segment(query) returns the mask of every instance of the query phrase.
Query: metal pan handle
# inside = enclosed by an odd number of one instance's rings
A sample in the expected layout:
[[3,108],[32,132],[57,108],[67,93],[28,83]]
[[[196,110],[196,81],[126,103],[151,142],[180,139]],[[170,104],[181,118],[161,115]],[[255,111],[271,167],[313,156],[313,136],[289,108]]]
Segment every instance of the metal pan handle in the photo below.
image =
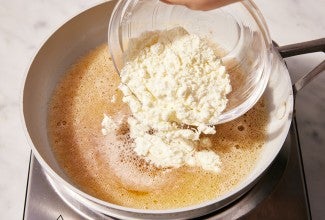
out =
[[[277,47],[277,49],[280,54],[283,58],[299,55],[316,52],[321,52],[325,53],[325,38],[321,38],[321,39],[314,40],[300,43]],[[325,70],[325,60],[324,60],[317,66],[312,70],[299,79],[293,86],[293,90],[294,94],[295,94],[299,91],[318,75]]]

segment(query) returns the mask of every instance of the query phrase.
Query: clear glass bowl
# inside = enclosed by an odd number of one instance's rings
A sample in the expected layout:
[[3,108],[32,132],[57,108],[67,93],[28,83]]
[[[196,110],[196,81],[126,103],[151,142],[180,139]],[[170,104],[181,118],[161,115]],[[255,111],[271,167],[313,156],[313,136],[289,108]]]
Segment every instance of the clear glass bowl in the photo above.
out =
[[125,51],[127,51],[129,45],[130,39],[139,37],[143,32],[159,30],[167,30],[179,26],[183,27],[190,33],[210,38],[214,42],[220,46],[220,56],[226,66],[229,73],[233,90],[228,96],[229,101],[227,107],[223,112],[220,117],[219,123],[223,123],[236,118],[242,115],[246,112],[256,103],[263,93],[268,81],[272,66],[272,57],[274,52],[271,39],[263,17],[252,1],[247,0],[236,3],[217,9],[209,11],[195,11],[179,5],[170,5],[163,3],[158,0],[120,0],[114,10],[110,21],[108,33],[108,40],[110,51],[115,66],[118,72],[123,68]]

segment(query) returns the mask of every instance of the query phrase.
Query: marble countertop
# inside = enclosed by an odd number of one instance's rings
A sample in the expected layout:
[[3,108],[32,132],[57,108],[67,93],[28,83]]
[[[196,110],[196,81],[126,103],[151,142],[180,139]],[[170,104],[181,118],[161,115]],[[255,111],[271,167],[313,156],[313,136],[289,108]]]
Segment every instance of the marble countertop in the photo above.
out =
[[[66,20],[81,11],[103,1],[99,0],[76,0],[72,1],[58,0],[32,0],[28,1],[18,0],[1,1],[0,8],[0,96],[0,205],[1,219],[21,219],[23,215],[23,210],[25,195],[30,150],[22,129],[20,111],[20,94],[24,75],[33,57],[41,45],[51,34],[57,28]],[[325,200],[325,192],[322,188],[325,184],[325,176],[321,174],[325,168],[325,74],[322,74],[299,93],[297,99],[297,113],[298,125],[302,149],[312,214],[314,219],[321,219],[325,214],[323,207]],[[300,0],[255,0],[258,6],[264,15],[269,27],[273,39],[280,45],[305,41],[325,37],[325,0],[306,1]],[[319,53],[286,59],[288,66],[294,82],[325,58],[325,54]]]

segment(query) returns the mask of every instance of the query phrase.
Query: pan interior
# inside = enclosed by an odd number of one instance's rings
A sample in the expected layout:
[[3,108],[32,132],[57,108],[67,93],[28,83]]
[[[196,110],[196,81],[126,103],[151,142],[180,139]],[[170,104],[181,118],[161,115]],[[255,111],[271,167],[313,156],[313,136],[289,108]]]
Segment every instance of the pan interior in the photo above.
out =
[[[55,32],[42,47],[36,56],[29,70],[26,80],[23,99],[23,108],[26,126],[32,142],[34,152],[43,165],[49,166],[53,171],[66,181],[72,185],[72,183],[62,170],[57,162],[49,144],[46,127],[48,103],[55,87],[64,73],[79,57],[83,56],[86,52],[107,41],[107,32],[108,16],[112,11],[114,4],[109,2],[105,4],[95,7],[79,15],[68,22]],[[290,124],[293,104],[290,78],[286,69],[279,57],[275,57],[273,71],[268,85],[265,94],[268,100],[270,112],[269,114],[270,120],[268,128],[268,141],[263,148],[262,153],[255,168],[244,181],[231,191],[217,200],[221,200],[241,191],[253,182],[269,165],[273,160],[281,148],[289,128]]]

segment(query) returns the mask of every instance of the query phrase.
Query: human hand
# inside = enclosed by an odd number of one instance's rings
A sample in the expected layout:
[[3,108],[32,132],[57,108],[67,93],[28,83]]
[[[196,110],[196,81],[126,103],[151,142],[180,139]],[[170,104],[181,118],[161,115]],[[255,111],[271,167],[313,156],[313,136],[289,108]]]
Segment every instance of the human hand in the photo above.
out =
[[196,10],[204,10],[202,11],[211,10],[220,7],[236,2],[241,1],[239,0],[160,0],[163,2],[168,4],[183,5],[191,9]]

